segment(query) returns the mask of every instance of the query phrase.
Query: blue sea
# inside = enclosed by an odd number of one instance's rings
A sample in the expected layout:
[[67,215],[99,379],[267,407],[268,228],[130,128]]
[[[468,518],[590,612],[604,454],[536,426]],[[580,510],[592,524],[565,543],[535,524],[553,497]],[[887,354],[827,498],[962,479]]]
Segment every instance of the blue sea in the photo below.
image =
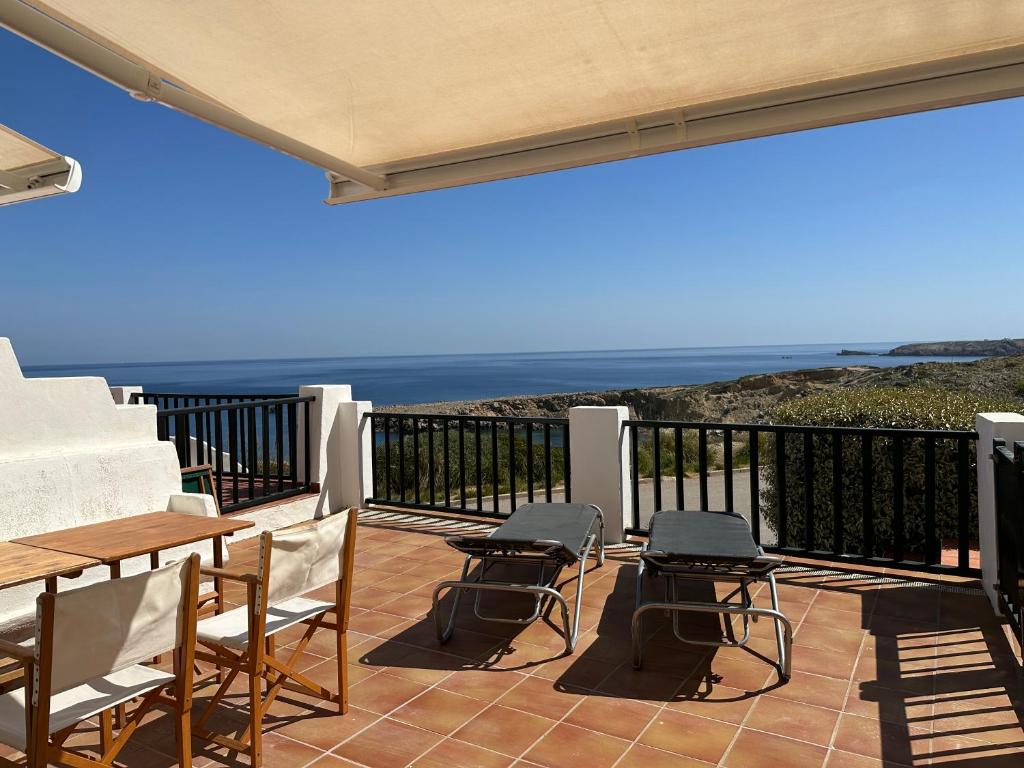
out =
[[294,393],[301,384],[352,384],[354,399],[370,400],[379,405],[408,404],[452,400],[488,399],[506,396],[694,384],[733,379],[742,375],[832,366],[864,365],[891,366],[930,361],[967,361],[966,357],[838,357],[841,348],[883,353],[903,342],[834,344],[527,353],[408,356],[336,357],[293,359],[239,360],[46,366],[26,366],[25,376],[102,376],[112,385],[142,385],[146,391],[206,394],[249,393]]

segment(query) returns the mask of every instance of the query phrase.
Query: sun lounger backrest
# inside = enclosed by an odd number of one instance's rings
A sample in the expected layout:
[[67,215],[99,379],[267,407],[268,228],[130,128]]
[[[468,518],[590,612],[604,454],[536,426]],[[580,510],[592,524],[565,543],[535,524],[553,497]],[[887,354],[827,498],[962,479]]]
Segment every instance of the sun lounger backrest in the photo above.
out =
[[58,593],[41,595],[38,601],[36,652],[43,648],[43,638],[38,634],[43,624],[44,601],[53,600],[53,617],[51,691],[55,693],[136,664],[180,646],[184,624],[183,610],[188,592],[191,561],[187,559],[155,570],[118,579],[113,579]]
[[276,604],[339,580],[344,571],[345,547],[350,511],[346,510],[321,519],[304,523],[274,532],[267,532],[262,535],[271,537],[270,569],[266,579],[269,605]]

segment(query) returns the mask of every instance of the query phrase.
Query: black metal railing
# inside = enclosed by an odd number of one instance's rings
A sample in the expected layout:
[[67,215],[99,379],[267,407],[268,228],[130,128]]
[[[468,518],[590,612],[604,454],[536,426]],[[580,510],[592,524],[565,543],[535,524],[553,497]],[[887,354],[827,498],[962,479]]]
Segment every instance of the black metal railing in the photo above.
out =
[[[158,439],[173,441],[181,467],[208,464],[212,466],[222,512],[229,512],[312,491],[308,457],[310,453],[310,404],[316,399],[312,396],[255,397],[246,395],[159,395],[149,395],[156,398]],[[174,403],[175,399],[193,401],[188,406],[161,408],[161,403]]]
[[195,394],[152,392],[137,392],[130,395],[129,404],[154,404],[160,410],[231,404],[261,400],[286,398],[294,396],[289,393],[247,394]]
[[740,512],[749,518],[755,539],[769,551],[834,560],[978,575],[971,556],[977,550],[976,433],[968,431],[917,430],[626,420],[631,469],[632,534],[645,535],[649,519],[656,509],[707,509]]
[[377,412],[368,414],[372,433],[372,493],[366,503],[490,516],[507,516],[525,501],[571,501],[570,450],[568,420],[555,418],[464,416]]
[[1000,605],[1019,642],[1024,641],[1024,441],[1014,443],[1012,449],[1007,446],[1005,440],[995,439],[993,447],[997,549],[997,586]]

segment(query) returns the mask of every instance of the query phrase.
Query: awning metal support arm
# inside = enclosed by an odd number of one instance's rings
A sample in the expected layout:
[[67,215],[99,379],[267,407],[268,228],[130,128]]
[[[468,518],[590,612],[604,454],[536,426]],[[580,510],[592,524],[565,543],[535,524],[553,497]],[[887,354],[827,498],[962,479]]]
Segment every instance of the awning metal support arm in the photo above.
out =
[[387,179],[248,119],[233,111],[217,105],[164,82],[155,74],[82,35],[64,24],[18,0],[0,0],[0,25],[38,45],[127,91],[136,98],[155,101],[310,163],[340,177],[356,182],[378,192],[387,190]]

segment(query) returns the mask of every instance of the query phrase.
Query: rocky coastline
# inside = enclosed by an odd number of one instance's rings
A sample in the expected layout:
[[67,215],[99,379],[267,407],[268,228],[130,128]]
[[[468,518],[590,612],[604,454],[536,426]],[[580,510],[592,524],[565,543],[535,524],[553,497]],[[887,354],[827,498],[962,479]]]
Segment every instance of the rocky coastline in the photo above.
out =
[[692,421],[726,421],[732,423],[763,423],[776,406],[791,399],[840,387],[871,387],[929,386],[1021,400],[1018,388],[1024,380],[1024,355],[964,362],[939,363],[931,362],[885,368],[863,365],[813,369],[745,376],[737,379],[707,384],[507,397],[480,400],[380,407],[377,411],[430,413],[440,415],[565,416],[570,407],[585,405],[626,405],[632,418]]

